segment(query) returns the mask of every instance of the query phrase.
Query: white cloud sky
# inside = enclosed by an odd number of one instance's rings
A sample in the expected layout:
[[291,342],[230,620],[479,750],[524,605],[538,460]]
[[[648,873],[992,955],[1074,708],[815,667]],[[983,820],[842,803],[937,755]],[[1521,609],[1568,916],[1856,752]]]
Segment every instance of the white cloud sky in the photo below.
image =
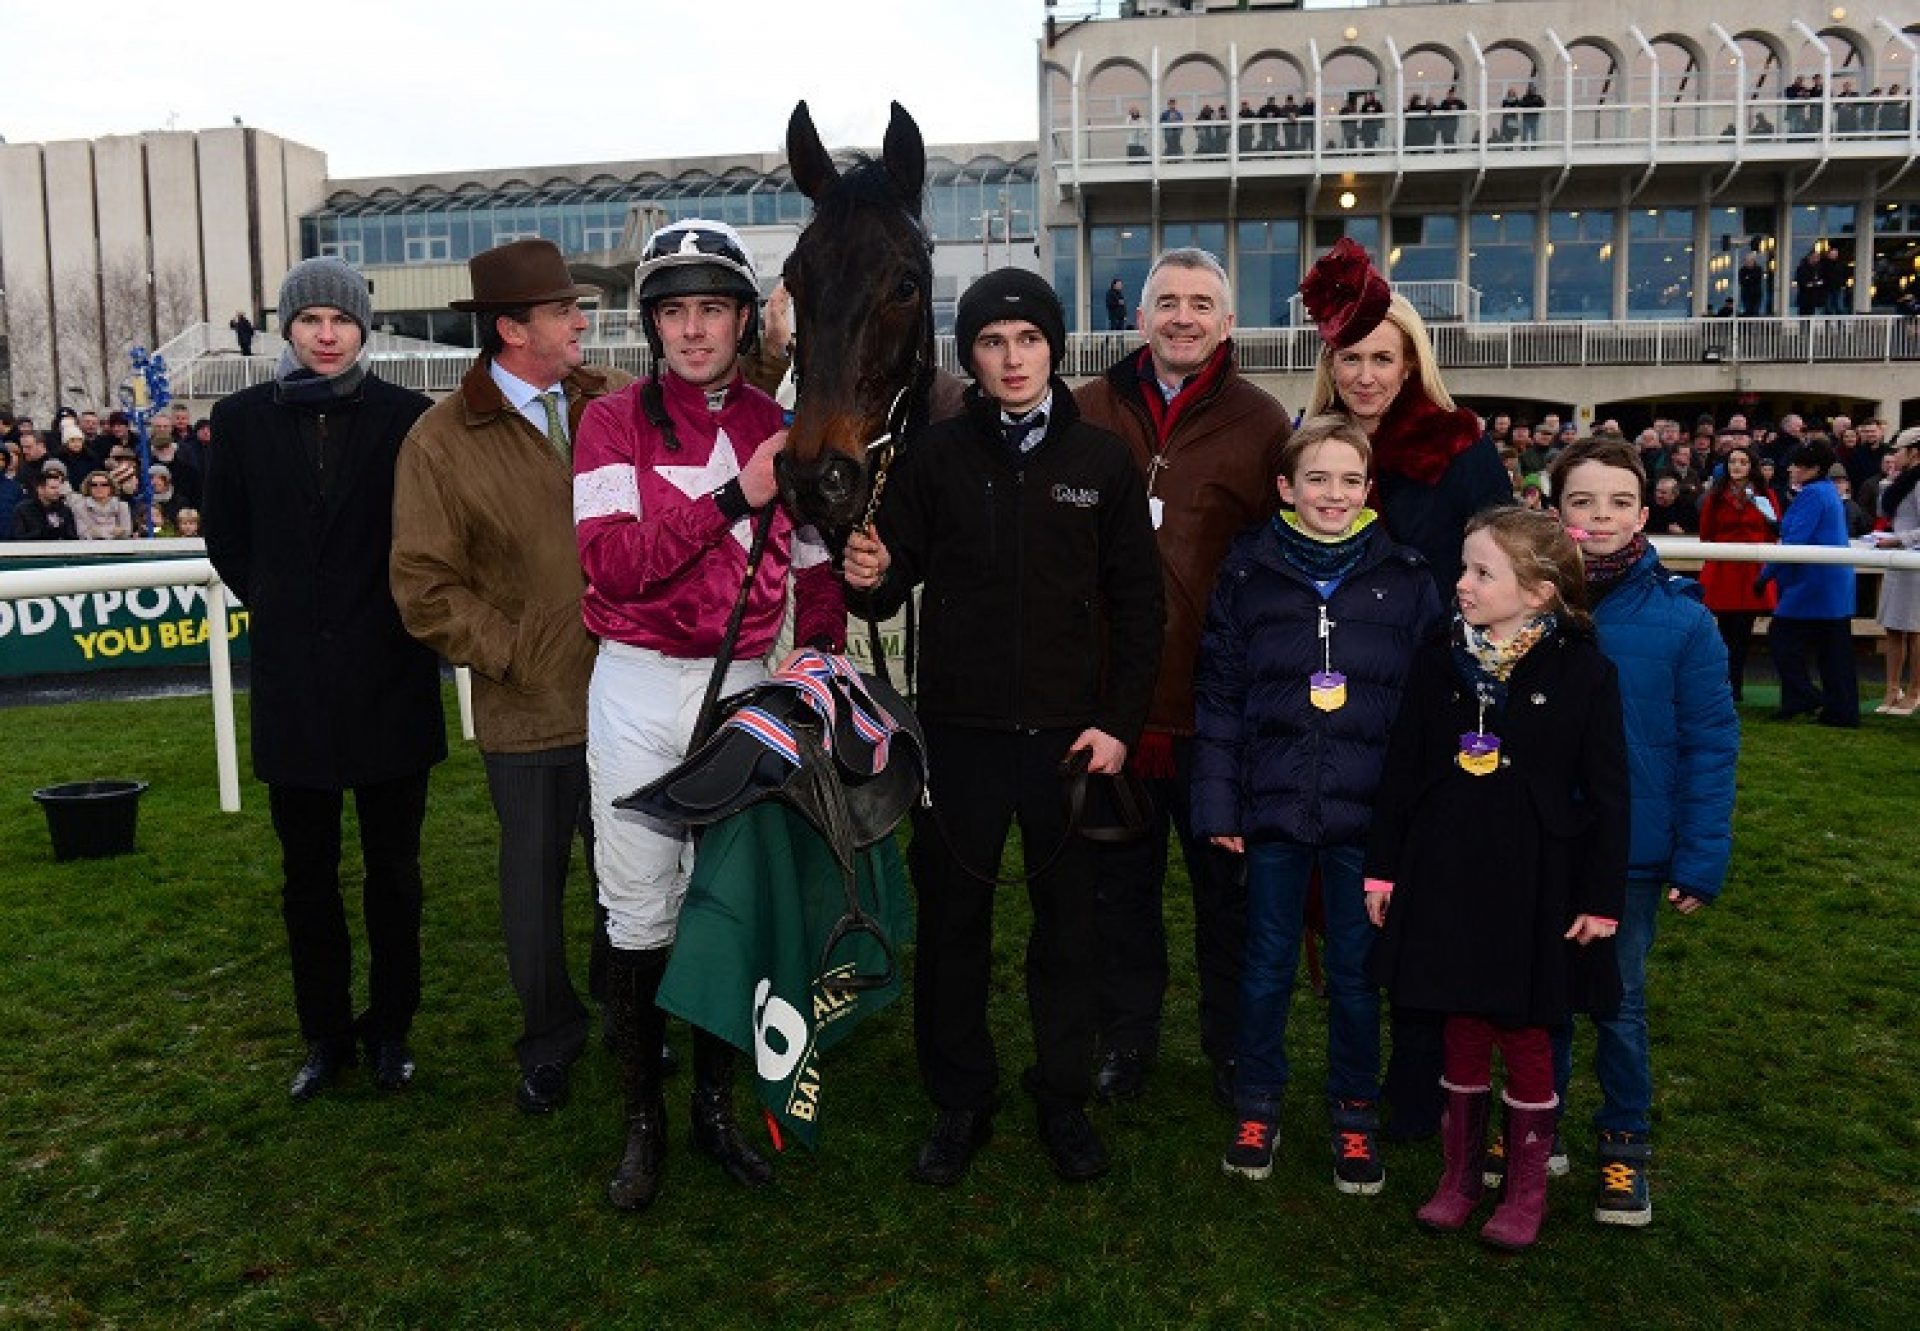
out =
[[[1037,136],[1037,49],[1045,14],[1042,0],[633,0],[575,18],[575,7],[482,0],[339,0],[305,7],[260,0],[193,0],[170,8],[112,0],[85,0],[71,7],[34,0],[0,0],[8,69],[0,132],[10,144],[86,138],[164,128],[199,129],[243,122],[324,151],[333,178],[776,150],[795,101],[805,97],[828,146],[878,145],[892,99],[908,107],[931,144]],[[537,23],[545,13],[559,20],[546,32]]]

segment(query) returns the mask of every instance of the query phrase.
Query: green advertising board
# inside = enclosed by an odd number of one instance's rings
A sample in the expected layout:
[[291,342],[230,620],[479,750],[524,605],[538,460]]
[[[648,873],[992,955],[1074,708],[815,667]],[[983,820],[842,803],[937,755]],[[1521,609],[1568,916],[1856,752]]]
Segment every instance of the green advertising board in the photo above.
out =
[[[70,673],[155,666],[204,664],[208,661],[206,587],[187,584],[0,600],[0,677]],[[249,611],[230,603],[225,630],[231,652],[236,659],[246,656]],[[69,566],[66,560],[10,560],[0,567],[19,569]],[[86,560],[86,565],[151,560],[152,556],[130,556],[124,560]]]

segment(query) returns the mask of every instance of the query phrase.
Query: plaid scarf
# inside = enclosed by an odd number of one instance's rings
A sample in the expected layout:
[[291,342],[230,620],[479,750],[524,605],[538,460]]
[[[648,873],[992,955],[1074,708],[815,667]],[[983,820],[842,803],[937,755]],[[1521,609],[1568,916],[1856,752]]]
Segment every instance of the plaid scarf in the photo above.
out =
[[1461,678],[1496,713],[1504,709],[1508,680],[1522,658],[1557,627],[1557,615],[1546,612],[1528,621],[1506,642],[1495,642],[1484,628],[1466,623],[1460,615],[1455,615],[1453,652],[1456,668]]
[[1590,601],[1595,604],[1616,587],[1639,562],[1650,546],[1644,533],[1636,533],[1628,544],[1610,555],[1592,555],[1582,551],[1585,577]]

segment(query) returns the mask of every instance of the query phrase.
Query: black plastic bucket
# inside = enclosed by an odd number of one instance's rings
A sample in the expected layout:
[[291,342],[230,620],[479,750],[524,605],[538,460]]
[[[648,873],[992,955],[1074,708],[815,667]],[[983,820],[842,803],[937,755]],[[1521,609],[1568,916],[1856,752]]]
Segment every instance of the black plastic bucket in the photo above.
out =
[[139,796],[149,787],[146,782],[130,780],[99,780],[61,784],[36,790],[32,796],[45,811],[56,860],[109,857],[133,852]]

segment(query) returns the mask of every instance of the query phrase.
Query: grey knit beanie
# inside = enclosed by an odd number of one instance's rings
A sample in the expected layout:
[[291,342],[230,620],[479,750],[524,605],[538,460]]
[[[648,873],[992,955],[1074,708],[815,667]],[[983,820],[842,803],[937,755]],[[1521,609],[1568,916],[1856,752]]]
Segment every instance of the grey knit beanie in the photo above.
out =
[[322,256],[301,261],[290,269],[283,280],[279,293],[278,318],[282,337],[300,311],[314,306],[329,306],[339,310],[358,324],[364,337],[370,330],[372,315],[370,289],[364,277],[344,262],[334,257]]

